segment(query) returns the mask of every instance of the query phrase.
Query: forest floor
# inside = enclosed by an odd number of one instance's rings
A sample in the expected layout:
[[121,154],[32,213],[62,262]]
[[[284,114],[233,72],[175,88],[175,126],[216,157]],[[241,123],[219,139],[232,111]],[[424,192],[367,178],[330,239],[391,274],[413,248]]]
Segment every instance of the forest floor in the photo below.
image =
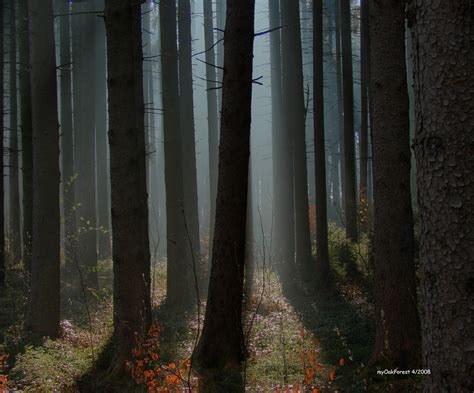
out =
[[[373,311],[368,270],[367,246],[349,249],[339,244],[341,240],[338,234],[331,245],[333,283],[332,288],[322,293],[313,291],[302,283],[284,291],[275,273],[268,269],[257,269],[251,298],[246,303],[245,334],[248,356],[245,366],[245,382],[247,392],[400,392],[418,392],[418,380],[377,379],[375,368],[371,370],[366,367],[371,353],[374,336]],[[111,378],[107,371],[111,358],[112,306],[110,289],[97,293],[89,314],[85,312],[83,302],[70,300],[63,304],[65,318],[62,322],[62,338],[34,346],[25,342],[22,335],[22,326],[17,313],[21,310],[22,298],[14,297],[15,287],[11,285],[8,290],[0,299],[2,310],[9,310],[15,302],[16,313],[0,313],[0,332],[4,340],[0,347],[0,374],[2,374],[1,355],[9,354],[9,358],[4,358],[4,374],[8,379],[8,387],[27,392],[85,392],[142,392],[147,391],[138,378],[126,375],[121,381]],[[154,366],[158,365],[161,372],[145,380],[157,379],[155,383],[171,387],[181,385],[182,391],[186,391],[186,385],[196,383],[193,373],[188,377],[189,368],[185,366],[194,348],[198,331],[202,328],[204,301],[200,306],[200,319],[196,310],[179,312],[165,307],[166,269],[163,261],[155,266],[152,287],[153,291],[154,325],[160,331],[152,337],[155,349]],[[110,287],[110,261],[102,261],[100,269],[103,288]],[[132,359],[132,365],[139,364],[140,358]]]

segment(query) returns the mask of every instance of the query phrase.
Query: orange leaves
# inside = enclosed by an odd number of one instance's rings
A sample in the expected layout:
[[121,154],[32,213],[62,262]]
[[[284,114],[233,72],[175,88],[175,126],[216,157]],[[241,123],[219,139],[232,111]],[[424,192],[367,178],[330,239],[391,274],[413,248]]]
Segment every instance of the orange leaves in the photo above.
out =
[[[7,391],[7,389],[8,379],[6,375],[0,374],[0,391],[1,392]],[[8,355],[0,355],[0,373],[6,368],[6,362],[8,358]]]
[[344,357],[343,359],[342,357],[339,361],[340,368],[341,367],[343,367],[345,363]]
[[313,388],[312,393],[320,393],[320,392],[317,388]]
[[334,381],[335,375],[335,371],[333,370],[331,370],[329,376],[330,380],[333,381]]

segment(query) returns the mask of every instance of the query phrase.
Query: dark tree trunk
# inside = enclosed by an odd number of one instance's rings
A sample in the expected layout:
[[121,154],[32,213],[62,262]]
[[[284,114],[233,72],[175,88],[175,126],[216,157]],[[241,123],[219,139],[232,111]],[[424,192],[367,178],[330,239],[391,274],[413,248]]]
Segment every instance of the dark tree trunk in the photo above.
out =
[[224,46],[223,41],[225,33],[226,21],[226,7],[227,9],[226,0],[216,0],[216,41],[219,41],[216,46],[217,68],[216,67],[217,75],[217,80],[221,88],[217,90],[218,110],[219,117],[221,115],[222,105],[222,91],[223,71],[222,67],[224,62]]
[[78,260],[80,264],[85,283],[88,288],[98,288],[97,265],[97,232],[96,195],[96,164],[95,107],[95,90],[96,84],[95,71],[96,15],[86,13],[93,10],[93,3],[79,3],[73,6],[73,11],[78,13],[72,19],[73,47],[73,82],[74,130],[74,167],[77,177],[75,181],[77,223],[78,227],[78,242],[76,251]]
[[186,234],[184,209],[183,180],[183,162],[181,130],[180,123],[180,102],[178,82],[176,36],[176,7],[175,0],[161,0],[160,5],[160,11],[162,78],[164,140],[165,156],[165,168],[167,227],[166,237],[167,241],[167,303],[171,306],[181,306],[193,304],[194,282],[192,261],[189,260],[189,244]]
[[[305,112],[304,89],[300,27],[299,2],[294,0],[281,0],[281,6],[282,24],[286,26],[282,33],[282,69],[283,103],[286,110],[285,117],[285,131],[293,141],[286,146],[290,149],[293,163],[293,171],[291,175],[294,179],[294,208],[296,265],[304,277],[311,277],[314,269],[311,252],[311,244],[309,226],[308,177],[306,154],[305,125]],[[291,227],[286,227],[286,236],[292,236]],[[285,166],[289,166],[287,161]]]
[[474,239],[474,179],[474,136],[472,129],[474,122],[474,52],[473,47],[474,25],[474,8],[471,1],[439,2],[415,0],[413,28],[416,121],[415,151],[417,163],[418,198],[421,218],[420,263],[421,271],[422,329],[423,365],[432,371],[425,379],[424,392],[469,392],[473,391],[474,359],[473,355],[474,327],[473,302],[474,265],[473,261]]
[[[104,22],[102,18],[96,18],[95,59],[96,63],[95,74],[96,81],[95,90],[95,127],[96,149],[96,171],[97,177],[96,181],[97,203],[97,235],[98,257],[102,259],[110,258],[111,252],[111,244],[109,214],[110,210],[109,191],[109,173],[107,153],[107,92],[106,69],[106,35]],[[100,10],[104,9],[104,0],[95,0],[95,10]]]
[[316,227],[317,265],[318,280],[320,285],[326,284],[329,278],[328,228],[327,215],[326,163],[325,146],[324,96],[323,89],[324,76],[323,71],[323,7],[322,0],[315,0],[313,3],[313,30],[314,34],[313,55],[313,65],[314,69],[313,73],[314,83],[313,91],[314,95],[314,134],[315,156]]
[[136,344],[136,336],[143,338],[151,322],[150,291],[150,258],[148,228],[148,215],[146,181],[146,161],[144,119],[141,13],[141,4],[133,0],[105,0],[105,16],[107,37],[109,128],[112,227],[113,237],[114,285],[114,341],[115,347],[112,370],[115,374],[125,370],[125,363],[131,356],[131,350]]
[[215,64],[217,63],[213,46],[214,42],[213,14],[212,7],[212,0],[203,0],[204,14],[205,49],[208,49],[205,54],[206,68],[207,107],[208,115],[208,133],[209,155],[209,175],[210,197],[210,212],[209,247],[209,263],[211,259],[211,248],[214,230],[216,200],[217,192],[218,160],[218,114],[216,89],[217,85],[214,81],[217,80]]
[[356,242],[358,237],[357,222],[356,183],[355,150],[354,133],[353,82],[351,23],[351,5],[350,0],[340,0],[341,22],[342,67],[343,91],[344,129],[344,136],[343,140],[344,150],[344,193],[346,237],[350,240]]
[[[3,288],[5,281],[5,236],[4,227],[5,223],[4,208],[4,182],[0,180],[0,289]],[[4,42],[3,38],[4,18],[4,0],[0,0],[0,31],[2,35],[0,42],[0,108],[4,108]],[[3,152],[4,148],[4,111],[0,109],[0,151]],[[4,160],[2,159],[0,162],[2,180],[4,175]]]
[[337,115],[338,117],[338,132],[339,166],[338,170],[340,173],[340,194],[342,199],[339,213],[342,223],[345,223],[344,213],[345,207],[345,174],[344,151],[344,129],[343,106],[342,76],[341,33],[341,21],[340,0],[334,0],[335,5],[334,6],[335,10],[334,14],[335,32],[335,51],[336,73]]
[[203,331],[195,355],[202,381],[200,388],[201,392],[243,392],[244,388],[241,376],[241,364],[245,356],[242,322],[242,309],[246,232],[246,219],[250,141],[253,49],[254,33],[254,0],[229,0],[226,27],[223,92],[223,98],[216,219],[209,290]]
[[391,365],[405,369],[418,366],[420,356],[420,338],[414,263],[414,238],[410,188],[410,158],[408,101],[405,56],[405,3],[386,0],[378,3],[371,2],[370,9],[371,69],[373,70],[371,84],[372,109],[371,113],[373,142],[374,198],[374,232],[376,341],[372,359],[374,363],[386,361]]
[[18,155],[19,151],[18,140],[18,117],[17,84],[17,44],[16,36],[17,32],[16,25],[16,0],[11,0],[10,3],[10,60],[10,120],[9,163],[9,219],[10,255],[12,263],[20,262],[22,256],[20,214],[19,169],[19,159]]
[[22,198],[23,216],[23,263],[27,271],[31,273],[32,220],[33,183],[32,172],[32,131],[31,96],[29,40],[28,33],[28,0],[19,0],[18,4],[19,14],[18,22],[19,54],[19,72],[20,94],[21,116],[21,134],[22,178],[23,194]]
[[32,265],[30,301],[26,325],[35,335],[56,338],[59,333],[60,308],[60,227],[59,184],[60,180],[59,163],[59,130],[57,104],[57,92],[55,50],[52,1],[36,0],[29,0],[29,38],[30,48],[33,142],[33,223]]
[[179,46],[179,72],[181,129],[183,160],[183,186],[186,233],[187,242],[191,247],[189,258],[196,270],[197,278],[202,285],[203,279],[201,268],[198,206],[197,181],[195,139],[194,110],[192,64],[192,52],[191,17],[190,0],[178,0]]
[[[77,274],[77,267],[75,261],[75,254],[77,233],[75,211],[75,182],[74,159],[73,128],[72,104],[71,54],[70,16],[64,15],[59,18],[60,42],[60,62],[62,66],[60,70],[60,89],[61,111],[60,115],[61,133],[62,184],[63,198],[64,236],[65,260],[65,268],[67,276],[71,276]],[[61,14],[68,14],[71,8],[68,2],[59,2],[60,5],[59,10]]]

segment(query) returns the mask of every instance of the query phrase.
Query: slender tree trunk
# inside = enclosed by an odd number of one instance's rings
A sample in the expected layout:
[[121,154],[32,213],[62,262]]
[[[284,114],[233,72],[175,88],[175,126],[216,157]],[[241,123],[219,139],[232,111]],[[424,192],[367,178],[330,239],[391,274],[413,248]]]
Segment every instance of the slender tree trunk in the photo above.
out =
[[[60,62],[62,66],[60,70],[60,89],[61,111],[60,115],[61,129],[61,144],[63,207],[64,227],[65,267],[67,276],[77,273],[77,269],[75,261],[75,256],[77,233],[75,211],[75,182],[74,159],[73,128],[72,105],[71,51],[70,17],[67,15],[59,17],[60,41]],[[60,5],[59,10],[61,14],[68,14],[71,10],[69,3],[63,2],[59,2]]]
[[32,262],[31,287],[30,301],[26,324],[33,334],[40,336],[57,337],[59,333],[60,309],[60,224],[59,189],[60,176],[59,167],[59,130],[57,104],[57,92],[55,50],[52,1],[36,0],[29,0],[29,37],[30,49],[33,140],[33,225]]
[[[5,235],[4,228],[5,224],[4,205],[4,182],[0,180],[0,289],[3,288],[5,281]],[[2,35],[0,42],[0,108],[5,108],[4,107],[4,42],[3,38],[4,20],[4,0],[0,0],[0,31]],[[4,109],[0,110],[0,151],[3,152],[4,148]],[[2,179],[4,175],[4,159],[0,160]]]
[[474,335],[473,295],[474,205],[474,153],[474,135],[471,128],[474,123],[474,8],[471,1],[444,2],[436,3],[420,0],[413,1],[413,30],[416,120],[415,151],[417,166],[418,199],[421,216],[420,262],[421,275],[422,331],[423,365],[432,371],[424,380],[424,392],[469,392],[473,391],[474,358],[472,354]]
[[211,260],[212,239],[213,239],[215,216],[217,189],[218,163],[218,114],[216,89],[217,85],[214,81],[217,81],[216,70],[216,59],[213,46],[214,42],[213,14],[212,5],[212,0],[203,0],[205,44],[206,54],[205,53],[206,69],[207,107],[208,115],[208,133],[209,155],[209,175],[210,197],[210,218],[209,243],[209,265]]
[[250,141],[252,79],[255,0],[229,0],[226,27],[223,92],[223,99],[219,163],[219,174],[215,231],[212,266],[206,312],[203,330],[195,355],[202,381],[200,388],[201,392],[243,392],[244,388],[241,373],[241,364],[245,356],[242,322],[242,309],[246,232],[246,219]]
[[[311,244],[309,226],[308,185],[305,130],[305,108],[303,84],[303,75],[301,41],[299,9],[299,2],[292,0],[281,0],[282,24],[286,26],[282,34],[282,48],[283,102],[286,109],[285,118],[285,131],[293,141],[287,145],[287,149],[291,149],[291,153],[293,164],[294,189],[295,237],[296,265],[304,277],[310,277],[314,267],[311,252]],[[286,227],[287,235],[292,236],[291,227]]]
[[340,0],[341,18],[341,34],[342,56],[342,64],[344,123],[344,192],[346,237],[350,240],[356,242],[358,237],[357,222],[356,183],[355,148],[354,136],[353,81],[352,50],[351,27],[351,5],[350,0]]
[[20,214],[19,169],[19,152],[18,139],[17,80],[17,43],[16,36],[17,32],[16,25],[16,0],[11,0],[10,3],[10,95],[10,130],[9,153],[9,200],[10,204],[9,208],[10,218],[9,226],[10,248],[10,254],[12,262],[16,263],[20,261],[22,257]]
[[[109,177],[107,139],[107,92],[106,69],[106,36],[104,20],[101,18],[96,18],[95,59],[96,63],[95,74],[96,81],[95,90],[95,122],[96,166],[97,218],[97,235],[98,257],[102,259],[110,258],[111,253],[111,244],[109,214],[110,208],[108,182]],[[95,0],[95,9],[100,10],[104,9],[104,0]]]
[[339,213],[342,219],[342,224],[345,225],[345,178],[344,132],[343,100],[342,81],[342,73],[341,24],[340,0],[334,0],[335,6],[335,11],[334,15],[335,23],[336,70],[337,113],[338,115],[338,137],[339,159],[340,185],[340,194],[342,199]]
[[146,155],[144,122],[142,37],[141,26],[141,4],[133,0],[105,0],[105,16],[107,36],[109,125],[112,219],[114,276],[114,335],[115,349],[112,367],[113,373],[121,373],[125,368],[125,363],[130,357],[130,351],[136,344],[136,336],[143,338],[151,322],[150,291],[150,258],[148,228],[148,215],[146,181]]
[[222,103],[222,91],[223,71],[222,67],[224,62],[224,47],[223,40],[225,35],[226,19],[226,7],[227,9],[226,0],[216,0],[216,31],[217,29],[216,37],[217,37],[216,41],[221,41],[216,45],[217,67],[217,80],[220,85],[220,89],[217,90],[218,110],[219,116],[221,115]]
[[73,8],[73,12],[79,12],[72,19],[73,47],[73,77],[74,135],[74,169],[77,175],[75,191],[76,191],[76,207],[78,231],[77,257],[81,267],[85,283],[88,288],[98,288],[97,265],[97,237],[96,190],[96,164],[95,107],[95,89],[96,85],[95,70],[96,15],[86,13],[95,8],[87,3],[77,3]]
[[375,302],[376,340],[371,362],[387,362],[391,365],[405,370],[419,365],[420,353],[420,337],[414,265],[414,238],[410,186],[410,160],[408,98],[405,59],[405,3],[386,0],[378,3],[371,1],[370,10],[371,68],[373,72],[371,82],[372,112],[371,110],[374,162],[374,247],[375,269]]
[[322,0],[315,0],[313,3],[313,30],[314,34],[313,55],[313,70],[314,84],[313,90],[314,96],[314,133],[315,155],[316,213],[316,235],[318,280],[320,285],[324,285],[329,279],[328,227],[327,216],[326,164],[325,145],[324,97],[323,90],[324,77],[323,72],[324,67],[323,60],[323,7]]
[[22,178],[23,194],[22,198],[23,216],[23,263],[27,271],[31,273],[31,256],[32,234],[32,205],[33,191],[32,184],[33,180],[32,175],[32,135],[31,100],[30,63],[28,28],[28,0],[19,0],[18,5],[19,16],[18,20],[19,56],[19,72],[20,94],[21,118],[21,134]]
[[183,160],[183,182],[184,204],[187,243],[190,243],[191,248],[189,257],[196,271],[197,277],[202,287],[203,279],[201,268],[198,204],[195,138],[194,113],[193,85],[192,66],[192,54],[191,17],[190,0],[178,0],[179,46],[179,72],[181,129]]
[[189,244],[186,234],[184,208],[183,179],[183,159],[180,120],[180,99],[179,95],[177,63],[178,59],[176,44],[176,7],[175,0],[161,0],[160,5],[160,12],[162,76],[163,111],[164,142],[165,154],[165,168],[167,228],[167,303],[171,306],[181,306],[193,304],[194,287],[193,266],[189,258]]

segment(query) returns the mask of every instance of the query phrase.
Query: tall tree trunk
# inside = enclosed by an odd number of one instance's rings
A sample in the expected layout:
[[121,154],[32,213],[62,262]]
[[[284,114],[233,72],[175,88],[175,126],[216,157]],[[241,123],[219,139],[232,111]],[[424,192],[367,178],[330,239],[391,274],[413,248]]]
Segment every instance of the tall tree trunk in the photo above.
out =
[[107,37],[108,75],[109,130],[111,189],[114,277],[114,335],[115,349],[112,367],[114,373],[123,372],[131,350],[136,344],[136,336],[143,338],[151,322],[150,289],[150,256],[148,230],[148,215],[146,181],[146,156],[144,123],[142,33],[141,28],[141,4],[133,0],[105,0],[105,16]]
[[341,18],[341,34],[342,56],[343,101],[344,115],[344,137],[343,141],[344,147],[344,192],[346,237],[350,240],[356,242],[358,237],[357,228],[356,178],[355,155],[354,128],[353,76],[352,53],[351,16],[351,5],[350,0],[340,0]]
[[23,191],[22,201],[23,213],[23,263],[27,271],[31,273],[31,256],[32,234],[32,205],[33,191],[32,184],[33,180],[32,175],[32,135],[31,100],[30,63],[28,28],[28,0],[19,0],[18,4],[19,16],[18,20],[19,56],[19,72],[20,94],[21,118],[22,181]]
[[474,327],[473,306],[473,288],[474,266],[473,262],[474,239],[474,183],[472,175],[474,171],[474,135],[471,128],[474,123],[474,53],[473,49],[474,23],[474,8],[471,1],[443,2],[435,3],[422,0],[415,0],[413,4],[414,21],[413,30],[416,119],[415,150],[417,165],[418,198],[421,217],[420,261],[421,275],[423,365],[432,372],[425,377],[424,392],[469,392],[473,390],[474,359],[472,349]]
[[95,65],[96,15],[87,13],[93,9],[89,3],[78,3],[73,7],[73,11],[78,13],[72,19],[73,47],[73,82],[74,130],[74,169],[77,175],[75,191],[76,191],[76,207],[78,230],[77,256],[84,276],[84,282],[88,288],[98,288],[97,265],[97,238],[96,191],[96,165],[95,109],[95,91],[91,94],[90,88],[96,88]]
[[388,361],[390,365],[404,369],[415,367],[419,364],[420,354],[420,337],[414,265],[414,238],[410,186],[410,160],[408,98],[405,59],[405,3],[386,0],[381,2],[370,2],[371,69],[373,70],[371,82],[372,109],[371,113],[373,142],[374,202],[375,305],[376,339],[372,362],[383,362]]
[[[282,34],[282,47],[283,103],[286,108],[284,130],[292,140],[286,147],[290,150],[293,167],[291,175],[294,179],[295,244],[296,258],[296,265],[304,277],[310,277],[314,267],[312,259],[309,226],[308,188],[305,130],[305,106],[304,97],[301,41],[299,7],[299,2],[292,0],[281,0],[281,6],[282,24],[286,26]],[[286,227],[287,235],[294,236],[289,231],[292,227]],[[288,161],[284,163],[289,167]]]
[[19,262],[22,256],[20,214],[19,169],[19,149],[18,142],[17,83],[17,43],[16,36],[17,32],[16,25],[16,0],[10,0],[10,85],[10,130],[9,153],[9,203],[9,218],[10,256],[13,263]]
[[62,66],[60,70],[60,93],[61,111],[60,115],[61,133],[61,148],[62,170],[64,231],[65,263],[65,269],[68,276],[77,273],[75,259],[76,242],[77,234],[75,211],[75,182],[74,159],[73,128],[72,105],[72,101],[71,54],[70,16],[68,14],[71,8],[68,2],[59,2],[59,10],[62,15],[59,19],[60,41],[60,62]]
[[[95,132],[96,154],[96,168],[97,216],[97,239],[98,257],[102,259],[110,258],[111,253],[111,244],[109,214],[110,209],[109,194],[109,173],[107,153],[107,92],[106,69],[106,36],[104,20],[101,18],[96,18],[95,57],[96,64],[95,73],[96,82],[95,87]],[[100,10],[104,9],[104,0],[95,0],[95,10]]]
[[[5,224],[4,205],[4,182],[0,180],[0,289],[3,288],[5,281],[5,235],[4,228]],[[4,0],[0,0],[0,31],[2,35],[0,42],[0,108],[4,108],[4,42],[3,38],[4,20]],[[4,111],[0,109],[0,151],[3,152],[4,148]],[[4,175],[4,160],[2,159],[0,162],[2,180]]]
[[217,80],[216,71],[216,59],[213,46],[214,42],[213,12],[212,7],[212,0],[203,0],[204,22],[205,43],[206,55],[205,53],[206,69],[207,105],[208,117],[208,133],[209,155],[209,175],[210,197],[210,212],[209,247],[209,264],[211,259],[211,252],[214,229],[217,188],[218,164],[218,115],[216,85],[215,81]]
[[181,306],[193,303],[194,282],[192,261],[189,260],[189,244],[186,234],[184,208],[183,179],[183,159],[180,120],[180,103],[177,64],[178,58],[176,44],[176,7],[175,0],[161,0],[160,5],[160,25],[161,29],[163,116],[165,159],[166,206],[167,216],[167,303],[171,306]]
[[209,290],[203,331],[195,355],[202,381],[202,392],[243,392],[244,388],[241,373],[241,364],[245,356],[242,322],[242,306],[246,234],[246,221],[250,143],[251,105],[255,2],[251,0],[229,0],[226,27],[223,92],[223,98],[216,219]]
[[178,0],[179,46],[179,72],[181,129],[183,162],[183,183],[184,205],[187,244],[191,247],[191,253],[188,257],[193,265],[197,278],[202,285],[203,279],[201,268],[198,204],[195,136],[192,61],[191,11],[190,6],[190,0]]
[[313,30],[314,34],[313,53],[313,70],[314,84],[313,90],[314,96],[314,133],[315,155],[316,215],[316,234],[318,280],[321,286],[328,282],[329,274],[328,232],[327,213],[326,165],[325,144],[324,98],[323,88],[324,77],[323,72],[323,7],[322,0],[315,0],[313,3]]
[[345,185],[345,171],[344,138],[343,100],[342,79],[343,75],[342,68],[341,27],[341,17],[340,4],[341,0],[334,0],[335,38],[335,46],[336,51],[335,55],[336,67],[336,85],[337,99],[338,129],[339,166],[340,178],[340,194],[342,199],[339,213],[343,224],[345,224]]
[[224,46],[223,42],[225,34],[226,20],[226,7],[227,9],[226,0],[216,0],[216,31],[217,29],[216,38],[217,36],[216,42],[219,41],[216,46],[217,66],[217,80],[220,85],[220,89],[217,90],[218,110],[218,114],[221,115],[222,105],[222,93],[223,71],[222,67],[224,62]]
[[26,325],[35,335],[56,338],[59,333],[60,309],[60,228],[59,186],[60,179],[59,164],[59,134],[55,50],[52,1],[36,0],[29,0],[29,37],[30,49],[33,140],[33,226],[32,260],[31,293]]

